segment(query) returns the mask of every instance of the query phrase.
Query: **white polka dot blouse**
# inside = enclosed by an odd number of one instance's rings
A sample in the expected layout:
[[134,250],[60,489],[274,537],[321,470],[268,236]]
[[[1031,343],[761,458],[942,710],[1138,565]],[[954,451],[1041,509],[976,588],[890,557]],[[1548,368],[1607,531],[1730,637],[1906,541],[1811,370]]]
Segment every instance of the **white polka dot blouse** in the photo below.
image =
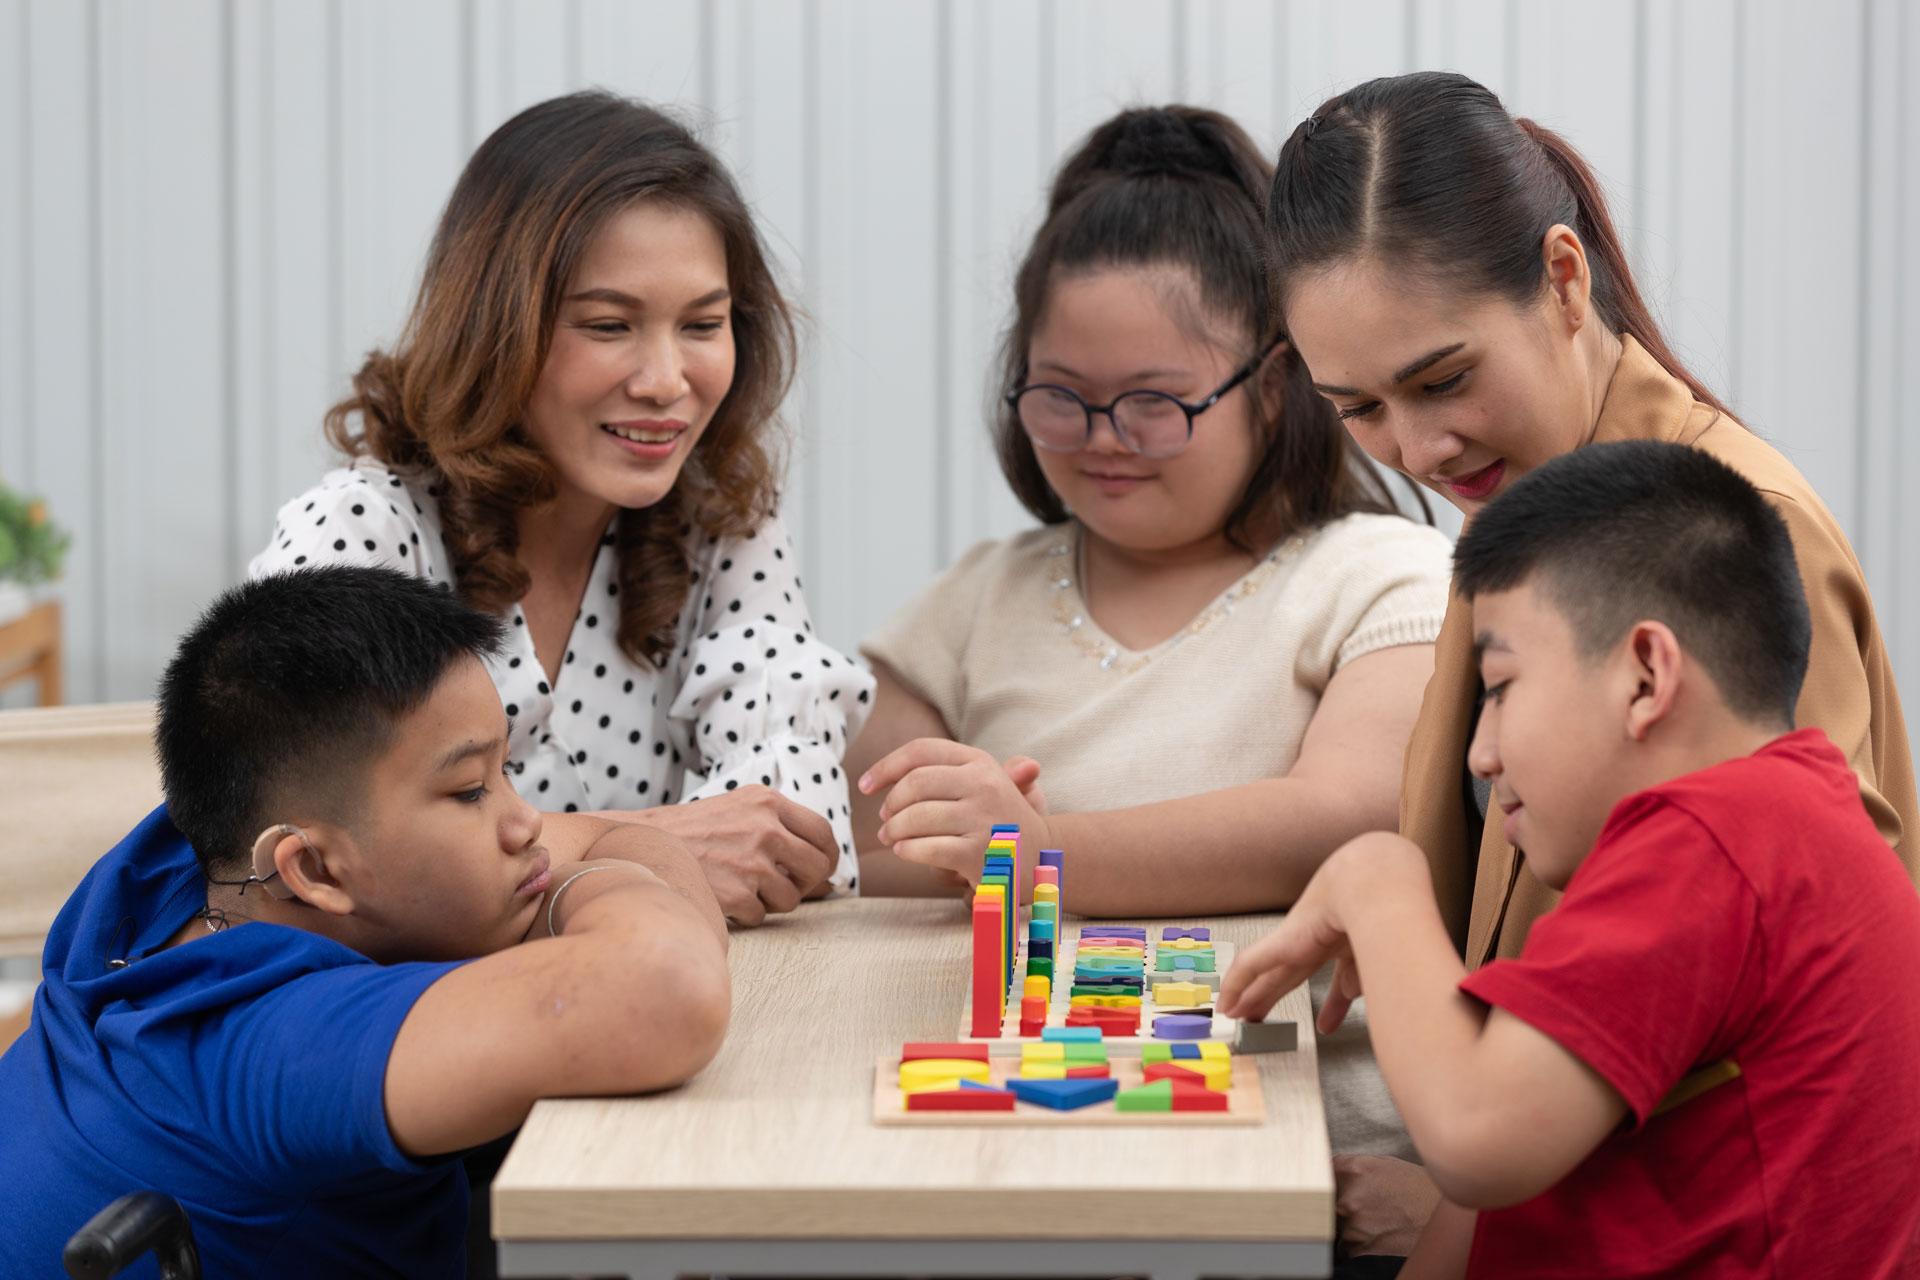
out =
[[[759,783],[829,818],[841,851],[833,882],[842,890],[858,889],[843,752],[871,707],[873,679],[865,669],[814,636],[787,533],[776,515],[744,539],[724,540],[697,533],[688,541],[692,586],[678,623],[674,652],[661,670],[631,661],[616,643],[619,589],[611,528],[602,541],[556,682],[549,686],[517,604],[506,610],[507,646],[488,667],[512,723],[509,772],[525,799],[546,811],[629,809],[684,802]],[[378,564],[449,584],[453,577],[435,505],[423,482],[362,459],[327,476],[279,510],[271,544],[248,567],[254,577],[317,564]]]

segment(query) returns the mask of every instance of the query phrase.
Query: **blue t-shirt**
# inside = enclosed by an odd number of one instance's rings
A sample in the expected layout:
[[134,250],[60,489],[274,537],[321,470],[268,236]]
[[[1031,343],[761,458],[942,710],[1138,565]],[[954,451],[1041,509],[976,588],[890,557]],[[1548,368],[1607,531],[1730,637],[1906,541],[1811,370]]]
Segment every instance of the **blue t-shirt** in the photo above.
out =
[[[452,1157],[417,1162],[398,1150],[386,1122],[383,1097],[387,1060],[399,1027],[419,995],[454,963],[380,964],[320,934],[251,922],[156,952],[205,902],[192,848],[158,809],[94,867],[58,916],[48,940],[30,1028],[0,1060],[0,1276],[59,1275],[63,1244],[93,1214],[126,1192],[150,1187],[174,1196],[187,1208],[207,1276],[460,1276],[469,1196],[461,1163]],[[130,1276],[155,1276],[151,1254]]]

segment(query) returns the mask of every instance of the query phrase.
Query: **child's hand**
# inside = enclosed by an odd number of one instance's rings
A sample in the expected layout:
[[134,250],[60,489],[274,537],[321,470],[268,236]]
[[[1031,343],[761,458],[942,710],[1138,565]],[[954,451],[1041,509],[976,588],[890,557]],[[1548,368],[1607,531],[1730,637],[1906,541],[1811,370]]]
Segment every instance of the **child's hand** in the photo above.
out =
[[1280,925],[1238,953],[1221,986],[1217,1008],[1223,1015],[1243,1020],[1258,1020],[1286,993],[1315,973],[1329,958],[1337,962],[1332,984],[1316,1023],[1323,1034],[1333,1032],[1344,1019],[1352,1002],[1362,994],[1359,976],[1345,931],[1331,905],[1330,873],[1335,870],[1332,859],[1315,876]]
[[1038,786],[1039,765],[1026,757],[1012,757],[1003,766],[985,751],[948,740],[922,737],[901,747],[876,763],[857,783],[862,793],[873,794],[891,787],[881,808],[879,840],[902,858],[954,872],[973,884],[978,882],[992,825],[1013,822],[1021,827],[1023,840],[1038,848],[1049,844],[1045,799]]

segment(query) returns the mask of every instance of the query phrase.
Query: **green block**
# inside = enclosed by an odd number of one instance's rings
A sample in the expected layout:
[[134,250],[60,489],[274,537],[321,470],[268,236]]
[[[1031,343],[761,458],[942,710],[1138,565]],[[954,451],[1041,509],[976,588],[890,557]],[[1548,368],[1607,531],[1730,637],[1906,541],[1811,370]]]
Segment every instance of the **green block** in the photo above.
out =
[[1098,1042],[1065,1042],[1063,1061],[1070,1063],[1104,1063],[1108,1061],[1104,1043]]
[[1032,918],[1038,920],[1057,921],[1057,904],[1049,902],[1035,902],[1032,908]]
[[1148,1065],[1172,1060],[1171,1045],[1166,1043],[1150,1042],[1142,1045],[1141,1058],[1143,1065]]
[[1120,1091],[1116,1096],[1116,1110],[1123,1112],[1172,1112],[1173,1090],[1172,1081],[1163,1079],[1132,1089]]
[[1157,976],[1170,976],[1176,979],[1182,972],[1215,972],[1215,958],[1212,954],[1168,953],[1159,957],[1155,971]]
[[1029,958],[1026,967],[1026,976],[1044,976],[1051,980],[1053,973],[1053,961],[1049,959],[1039,959]]
[[1087,995],[1124,995],[1140,997],[1144,994],[1141,988],[1134,986],[1109,986],[1105,985],[1091,986],[1074,985],[1069,992],[1069,997]]

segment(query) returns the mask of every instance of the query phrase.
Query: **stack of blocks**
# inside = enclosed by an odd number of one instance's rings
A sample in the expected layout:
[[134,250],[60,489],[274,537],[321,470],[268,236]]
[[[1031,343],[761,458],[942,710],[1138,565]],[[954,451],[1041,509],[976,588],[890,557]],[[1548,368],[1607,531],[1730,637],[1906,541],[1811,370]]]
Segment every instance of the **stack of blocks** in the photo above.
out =
[[975,891],[972,909],[972,949],[971,1034],[978,1037],[997,1037],[1001,1034],[1015,965],[1019,895],[1018,827],[997,825],[991,831],[981,879]]
[[1028,925],[1026,974],[1021,1007],[1020,1036],[1034,1036],[1043,1033],[1050,1001],[1055,948],[1059,927],[1060,893],[1064,855],[1058,850],[1042,850],[1034,872],[1032,915]]

